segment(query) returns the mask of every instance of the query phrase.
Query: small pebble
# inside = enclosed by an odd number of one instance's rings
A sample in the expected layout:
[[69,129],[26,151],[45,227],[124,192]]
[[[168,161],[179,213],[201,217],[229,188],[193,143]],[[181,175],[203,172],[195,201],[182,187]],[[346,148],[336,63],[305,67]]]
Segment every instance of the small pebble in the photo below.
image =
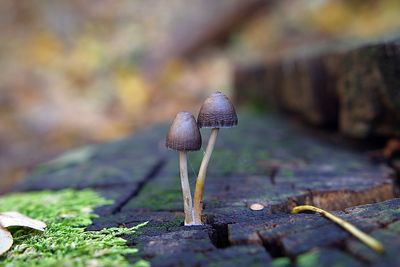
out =
[[254,203],[250,205],[250,209],[254,211],[256,211],[263,210],[264,208],[264,206],[262,204],[258,203]]

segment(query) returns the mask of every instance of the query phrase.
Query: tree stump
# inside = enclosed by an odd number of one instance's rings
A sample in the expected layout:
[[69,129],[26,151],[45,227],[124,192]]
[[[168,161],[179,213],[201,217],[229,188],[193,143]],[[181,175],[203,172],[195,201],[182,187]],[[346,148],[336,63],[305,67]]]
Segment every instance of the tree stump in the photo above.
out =
[[[153,266],[288,266],[293,263],[302,266],[376,266],[400,266],[397,252],[400,248],[400,200],[395,198],[395,183],[390,177],[390,169],[383,165],[374,164],[362,152],[351,148],[344,142],[327,134],[316,133],[273,116],[258,117],[254,115],[245,114],[239,117],[239,127],[222,130],[212,157],[205,185],[204,216],[205,226],[183,227],[183,207],[179,181],[178,154],[165,149],[164,140],[168,125],[160,125],[145,130],[130,138],[106,144],[86,148],[69,153],[60,158],[39,167],[15,190],[21,191],[92,188],[108,198],[113,199],[115,203],[96,209],[99,216],[87,230],[95,231],[109,227],[132,226],[149,221],[137,234],[124,236],[132,246],[139,246],[139,256],[150,261]],[[381,240],[388,251],[383,255],[375,254],[335,224],[316,214],[289,214],[292,207],[303,204],[311,204],[331,211]],[[203,152],[189,153],[189,166],[192,186]],[[249,209],[255,202],[264,207],[260,210]],[[204,141],[209,131],[203,130]]]
[[319,126],[337,127],[341,133],[357,138],[364,138],[374,136],[398,136],[400,132],[400,106],[399,81],[398,77],[400,73],[400,44],[398,38],[386,42],[366,43],[344,49],[340,47],[334,47],[326,48],[324,52],[316,52],[310,55],[304,55],[284,60],[241,67],[237,67],[234,79],[236,99],[242,102],[248,102],[259,105],[263,103],[269,106],[276,106],[281,109],[297,114],[309,123]]

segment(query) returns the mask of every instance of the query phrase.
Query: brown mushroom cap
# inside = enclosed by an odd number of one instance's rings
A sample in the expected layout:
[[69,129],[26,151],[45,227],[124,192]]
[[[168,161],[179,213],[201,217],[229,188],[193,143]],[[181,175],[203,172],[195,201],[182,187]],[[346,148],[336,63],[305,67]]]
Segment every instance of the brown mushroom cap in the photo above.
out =
[[237,115],[235,109],[233,105],[227,96],[220,92],[215,92],[207,98],[201,107],[198,116],[197,123],[200,128],[229,128],[237,125],[238,121]]
[[202,142],[201,136],[197,125],[194,117],[191,113],[187,112],[179,112],[176,116],[168,132],[166,139],[166,147],[174,150],[181,151],[192,151],[199,150],[201,146]]

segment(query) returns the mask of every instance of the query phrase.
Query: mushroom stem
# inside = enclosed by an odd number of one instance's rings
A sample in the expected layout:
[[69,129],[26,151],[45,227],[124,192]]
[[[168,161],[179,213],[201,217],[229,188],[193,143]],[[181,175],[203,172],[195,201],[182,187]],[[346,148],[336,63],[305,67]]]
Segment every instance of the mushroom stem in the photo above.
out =
[[319,213],[323,216],[331,220],[336,223],[344,229],[348,231],[366,245],[376,252],[380,253],[384,253],[384,248],[382,244],[377,240],[363,232],[357,228],[353,225],[334,215],[326,211],[316,207],[309,205],[301,205],[303,206],[298,206],[292,209],[291,213],[296,214],[302,211],[313,211]]
[[180,169],[180,173],[182,189],[184,206],[185,219],[184,224],[187,225],[192,225],[193,223],[193,211],[192,200],[189,183],[188,177],[187,164],[187,156],[186,151],[179,151]]
[[196,180],[196,185],[194,199],[194,222],[197,226],[202,224],[201,217],[203,202],[204,182],[206,177],[207,169],[210,160],[215,144],[217,136],[218,136],[219,128],[212,128],[211,133],[205,153],[202,160],[198,176]]

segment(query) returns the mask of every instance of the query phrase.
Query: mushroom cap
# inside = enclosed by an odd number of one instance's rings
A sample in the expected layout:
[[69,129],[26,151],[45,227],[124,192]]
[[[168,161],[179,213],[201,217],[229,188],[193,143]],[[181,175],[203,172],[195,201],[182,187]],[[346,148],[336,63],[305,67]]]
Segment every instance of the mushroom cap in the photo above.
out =
[[202,144],[202,141],[199,129],[197,125],[194,117],[191,113],[187,112],[179,112],[176,116],[168,132],[166,139],[166,147],[174,150],[181,151],[192,151],[199,150]]
[[237,125],[238,121],[237,115],[235,109],[233,105],[227,96],[220,92],[215,92],[208,97],[204,102],[199,112],[198,116],[197,123],[200,128],[229,128]]

